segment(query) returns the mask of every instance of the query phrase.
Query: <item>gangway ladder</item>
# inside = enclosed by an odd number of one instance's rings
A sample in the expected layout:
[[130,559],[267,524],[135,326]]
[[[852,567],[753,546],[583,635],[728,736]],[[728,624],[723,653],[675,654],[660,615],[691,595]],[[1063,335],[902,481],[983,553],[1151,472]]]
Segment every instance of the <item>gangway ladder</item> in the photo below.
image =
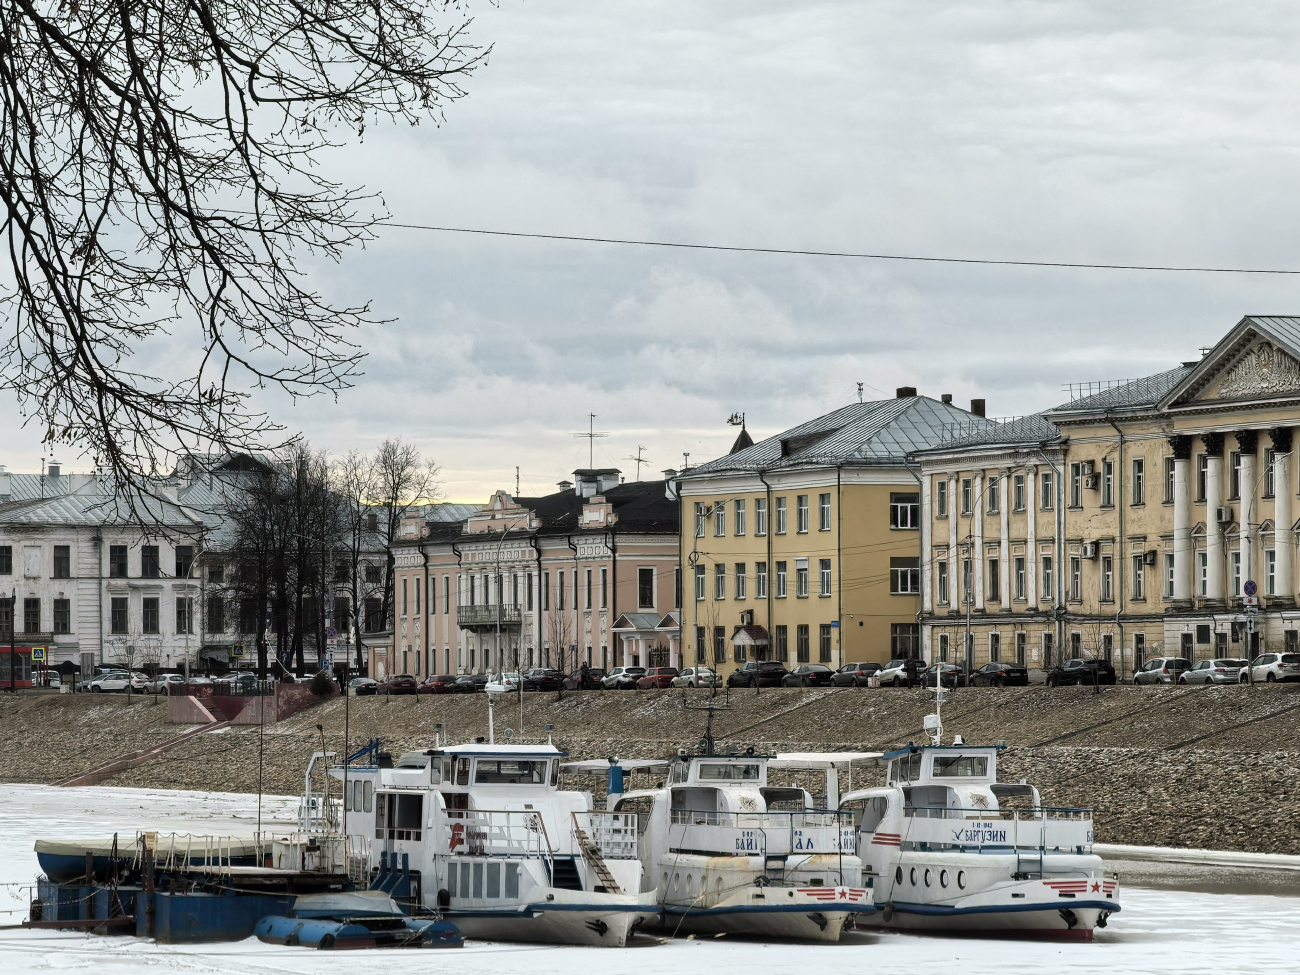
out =
[[608,867],[598,846],[577,823],[575,816],[574,833],[581,851],[607,892],[617,894],[622,894],[621,888]]
[[764,870],[765,878],[768,883],[780,882],[784,880],[787,861],[787,855],[764,854]]
[[1035,849],[1025,850],[1017,846],[1016,850],[1017,860],[1015,879],[1020,880],[1027,880],[1042,879],[1043,873],[1043,862],[1044,850],[1042,845]]

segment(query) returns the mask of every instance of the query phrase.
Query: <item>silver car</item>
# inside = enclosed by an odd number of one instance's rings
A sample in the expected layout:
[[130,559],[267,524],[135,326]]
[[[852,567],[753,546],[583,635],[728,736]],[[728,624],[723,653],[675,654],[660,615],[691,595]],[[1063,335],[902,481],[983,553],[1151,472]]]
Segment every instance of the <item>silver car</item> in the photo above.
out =
[[691,688],[717,686],[721,686],[721,678],[708,667],[696,667],[682,670],[679,675],[672,680],[671,685],[675,687],[687,687]]
[[1260,654],[1247,667],[1242,669],[1238,679],[1242,684],[1251,681],[1269,683],[1287,681],[1300,681],[1300,653],[1273,653]]
[[1226,658],[1201,661],[1178,677],[1178,684],[1213,684],[1236,683],[1243,669],[1248,663],[1246,659]]
[[[907,659],[892,659],[876,674],[882,687],[887,686],[901,687],[908,682]],[[918,662],[917,671],[918,675],[927,668],[923,662]]]
[[1175,684],[1184,673],[1191,669],[1191,663],[1187,658],[1177,657],[1154,657],[1147,660],[1135,673],[1133,677],[1133,684]]

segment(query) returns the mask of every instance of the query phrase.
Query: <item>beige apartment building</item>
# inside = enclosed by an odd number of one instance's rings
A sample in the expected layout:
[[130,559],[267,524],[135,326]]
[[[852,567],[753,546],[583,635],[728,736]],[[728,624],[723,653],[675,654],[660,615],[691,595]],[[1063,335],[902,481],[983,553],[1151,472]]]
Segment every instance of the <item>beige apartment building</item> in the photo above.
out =
[[404,673],[416,676],[525,670],[538,666],[574,671],[584,662],[592,667],[674,665],[680,660],[677,502],[670,481],[623,483],[617,469],[576,470],[574,482],[561,482],[559,492],[537,498],[517,498],[499,490],[469,517],[449,524],[410,518],[392,549],[395,568],[394,629],[391,647],[372,647],[370,676]]
[[919,652],[921,561],[920,473],[907,459],[910,452],[950,439],[955,432],[997,426],[982,417],[983,401],[974,401],[975,414],[952,405],[950,396],[937,401],[903,386],[894,399],[852,404],[754,444],[743,430],[730,454],[678,474],[681,499],[681,555],[686,587],[681,629],[688,663],[708,664],[724,676],[749,660],[779,659],[792,669],[801,663],[824,663],[836,668],[846,662],[882,661]]
[[[1298,474],[1292,451],[1294,427],[1300,426],[1300,317],[1246,316],[1204,356],[1148,378],[1080,385],[1070,401],[1043,413],[961,436],[913,455],[921,470],[925,562],[922,572],[921,638],[928,659],[981,664],[991,660],[1016,660],[1041,668],[1071,657],[1105,656],[1127,677],[1148,656],[1245,657],[1260,649],[1296,650],[1300,630],[1295,563]],[[1258,590],[1258,611],[1247,614],[1245,594],[1251,581]]]

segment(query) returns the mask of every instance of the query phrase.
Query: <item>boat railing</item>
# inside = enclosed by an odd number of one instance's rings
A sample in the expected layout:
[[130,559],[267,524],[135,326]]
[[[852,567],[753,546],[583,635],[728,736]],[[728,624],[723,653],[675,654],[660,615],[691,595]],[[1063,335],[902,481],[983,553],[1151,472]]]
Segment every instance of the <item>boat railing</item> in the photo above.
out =
[[588,811],[572,813],[575,832],[575,848],[578,844],[579,830],[594,845],[603,859],[638,859],[638,818],[636,814],[604,811]]
[[1079,808],[1041,807],[1029,809],[996,810],[936,807],[914,807],[906,810],[901,837],[888,832],[872,831],[868,842],[878,845],[901,845],[905,849],[938,850],[948,849],[975,850],[1030,850],[1041,854],[1045,852],[1090,850],[1093,842],[1092,810]]
[[1092,810],[1088,808],[1056,807],[1036,807],[1029,809],[1000,809],[994,810],[974,808],[909,806],[905,810],[905,816],[911,818],[958,819],[987,820],[1066,820],[1083,821],[1092,819]]
[[444,847],[450,854],[465,856],[516,856],[551,860],[554,850],[541,813],[536,811],[478,810],[452,810],[446,812]]
[[673,809],[671,813],[671,823],[682,825],[715,826],[734,828],[748,828],[832,827],[845,824],[852,825],[852,813],[823,810],[772,811],[761,813],[744,813]]
[[854,853],[856,837],[852,813],[821,810],[772,811],[761,813],[743,813],[677,809],[672,811],[670,845],[675,850],[734,856],[767,855],[788,855],[798,853]]

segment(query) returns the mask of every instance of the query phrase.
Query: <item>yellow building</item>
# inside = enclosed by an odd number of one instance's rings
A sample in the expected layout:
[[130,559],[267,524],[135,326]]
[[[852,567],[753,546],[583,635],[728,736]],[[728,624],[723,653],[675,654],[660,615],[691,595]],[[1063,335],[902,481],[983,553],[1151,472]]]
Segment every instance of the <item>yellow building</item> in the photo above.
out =
[[[1204,356],[1143,379],[1078,385],[1071,401],[1041,414],[963,437],[917,453],[925,518],[922,637],[928,659],[981,664],[1000,658],[1045,667],[1071,657],[1107,657],[1125,677],[1151,656],[1184,656],[1194,661],[1300,649],[1295,563],[1297,471],[1292,452],[1294,427],[1300,426],[1300,317],[1246,316]],[[1253,580],[1258,591],[1258,612],[1247,612],[1246,589]]]
[[[921,533],[919,471],[908,467],[907,453],[947,440],[956,431],[997,426],[979,416],[904,387],[893,400],[856,403],[754,444],[743,430],[730,454],[679,474],[684,581],[682,632],[685,663],[707,664],[724,676],[750,659],[776,659],[792,668],[807,661],[837,667],[849,662],[884,661],[918,652]],[[982,414],[982,400],[971,404]]]

